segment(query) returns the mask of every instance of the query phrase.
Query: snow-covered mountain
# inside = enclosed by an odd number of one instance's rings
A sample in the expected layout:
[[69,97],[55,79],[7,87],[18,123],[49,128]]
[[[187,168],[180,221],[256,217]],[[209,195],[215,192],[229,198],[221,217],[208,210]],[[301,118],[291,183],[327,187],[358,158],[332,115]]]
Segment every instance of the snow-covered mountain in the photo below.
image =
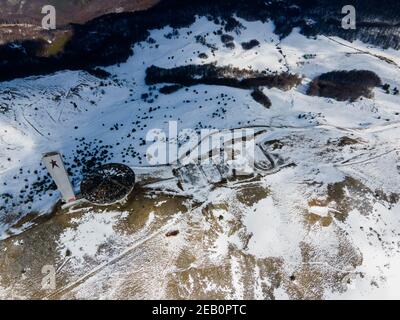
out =
[[[103,8],[96,14],[99,1],[93,0],[84,5],[85,9],[73,11],[92,17],[98,17],[83,24],[65,25],[65,20],[58,29],[44,33],[38,22],[28,26],[28,30],[22,25],[0,27],[0,36],[13,41],[0,45],[0,80],[8,80],[20,77],[46,74],[65,69],[73,70],[90,69],[97,66],[107,66],[126,61],[132,53],[132,45],[147,39],[149,30],[170,26],[174,28],[188,27],[194,22],[197,16],[207,16],[209,20],[225,21],[224,30],[229,31],[236,27],[236,22],[231,16],[235,15],[249,21],[274,21],[274,32],[281,37],[285,37],[295,28],[299,28],[302,34],[313,36],[320,34],[331,36],[339,36],[347,40],[359,40],[386,48],[398,49],[400,45],[399,36],[399,2],[395,0],[387,0],[383,3],[378,0],[359,0],[351,2],[356,9],[357,29],[345,29],[341,27],[343,17],[342,8],[348,4],[346,0],[331,1],[327,0],[275,0],[269,1],[261,0],[239,1],[213,0],[163,0],[154,5],[155,1],[129,1],[130,5],[124,5],[125,1],[119,1],[123,13],[114,13],[98,16],[118,4],[110,4]],[[66,16],[67,21],[75,21],[69,5],[56,6],[60,11],[58,16]],[[137,7],[150,9],[143,11],[129,12]]]
[[[386,49],[357,40],[350,42],[340,37],[328,35],[304,36],[300,25],[283,37],[276,32],[277,24],[268,18],[246,20],[238,15],[217,19],[200,14],[184,25],[151,29],[143,39],[133,44],[131,56],[127,60],[94,70],[64,70],[45,75],[0,82],[0,237],[0,296],[11,298],[240,298],[248,299],[398,298],[400,255],[400,95],[400,54],[396,47]],[[178,189],[174,177],[167,169],[149,167],[145,154],[149,146],[146,136],[150,129],[168,130],[170,121],[176,121],[179,129],[229,129],[250,127],[262,130],[260,138],[270,153],[282,160],[279,169],[249,177],[210,185],[195,185],[189,190]],[[128,165],[137,172],[139,181],[159,177],[170,179],[140,187],[124,204],[102,207],[88,205],[66,212],[54,206],[60,197],[41,162],[42,153],[54,150],[61,151],[76,191],[87,168],[100,163],[116,162]],[[378,76],[381,84],[368,87],[369,93],[351,100],[340,101],[335,98],[308,94],[312,80],[326,81],[329,71],[367,70]],[[192,65],[214,68],[210,74],[219,78],[240,77],[248,82],[211,82],[198,74],[186,76],[195,84],[174,80],[148,82],[151,65],[168,74]],[[54,265],[57,270],[57,287],[55,291],[42,290],[41,283],[43,265]],[[253,85],[253,80],[294,74],[299,80],[288,86],[281,86],[278,80],[269,85]],[[254,90],[269,100],[267,105],[255,97]],[[355,90],[348,82],[328,82]],[[186,139],[183,133],[177,144]]]

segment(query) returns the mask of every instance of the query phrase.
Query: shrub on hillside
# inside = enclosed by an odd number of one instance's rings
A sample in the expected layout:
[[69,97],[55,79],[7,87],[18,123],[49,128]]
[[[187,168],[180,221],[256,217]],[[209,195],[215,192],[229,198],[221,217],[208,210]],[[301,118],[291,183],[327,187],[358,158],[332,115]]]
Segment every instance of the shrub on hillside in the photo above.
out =
[[250,42],[245,42],[241,43],[243,49],[245,50],[249,50],[259,45],[260,44],[258,40],[254,39],[252,40],[248,41]]

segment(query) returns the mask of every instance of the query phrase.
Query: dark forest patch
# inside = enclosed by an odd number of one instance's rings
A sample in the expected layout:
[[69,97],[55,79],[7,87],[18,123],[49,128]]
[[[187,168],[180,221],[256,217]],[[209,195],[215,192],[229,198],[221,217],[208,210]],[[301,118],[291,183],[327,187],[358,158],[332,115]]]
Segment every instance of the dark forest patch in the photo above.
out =
[[159,92],[163,94],[171,94],[181,89],[183,87],[180,85],[169,85],[165,86],[161,88],[160,88]]
[[269,98],[259,89],[256,89],[252,91],[251,95],[254,100],[262,105],[267,108],[270,108],[271,104],[271,102]]
[[301,82],[301,78],[297,75],[286,73],[268,75],[256,71],[236,68],[228,66],[224,67],[218,67],[213,64],[206,64],[204,65],[188,65],[169,69],[152,66],[147,68],[145,81],[147,85],[152,85],[160,83],[174,83],[174,85],[163,87],[160,92],[172,93],[182,86],[189,86],[201,84],[226,86],[244,89],[253,89],[251,95],[254,100],[268,109],[271,105],[271,101],[258,87],[266,87],[270,88],[275,87],[284,90],[288,90]]
[[101,79],[106,79],[110,77],[111,75],[111,74],[103,69],[99,68],[92,68],[85,70],[90,74]]
[[285,91],[301,83],[301,79],[298,75],[286,73],[276,74],[266,74],[252,70],[235,68],[230,66],[218,67],[213,64],[205,64],[203,65],[190,65],[172,68],[170,69],[153,66],[147,68],[145,81],[147,85],[152,85],[160,83],[172,83],[184,86],[189,86],[201,84],[214,85],[219,85],[247,89],[255,89],[259,87],[266,87],[270,88],[275,87]]
[[308,89],[307,94],[311,96],[317,96],[333,98],[340,101],[354,101],[361,97],[372,98],[373,94],[372,90],[373,88],[381,85],[381,79],[374,72],[366,70],[352,70],[350,71],[334,71],[323,74],[314,79],[311,83]]

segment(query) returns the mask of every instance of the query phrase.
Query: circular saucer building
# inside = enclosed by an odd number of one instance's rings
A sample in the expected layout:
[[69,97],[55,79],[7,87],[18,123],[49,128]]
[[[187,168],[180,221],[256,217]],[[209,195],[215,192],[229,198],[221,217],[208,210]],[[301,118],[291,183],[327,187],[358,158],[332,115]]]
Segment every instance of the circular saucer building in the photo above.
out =
[[133,190],[135,183],[135,175],[132,169],[124,164],[111,163],[109,164],[102,165],[94,169],[89,173],[85,177],[81,183],[80,188],[82,197],[92,203],[98,205],[109,205],[121,201]]

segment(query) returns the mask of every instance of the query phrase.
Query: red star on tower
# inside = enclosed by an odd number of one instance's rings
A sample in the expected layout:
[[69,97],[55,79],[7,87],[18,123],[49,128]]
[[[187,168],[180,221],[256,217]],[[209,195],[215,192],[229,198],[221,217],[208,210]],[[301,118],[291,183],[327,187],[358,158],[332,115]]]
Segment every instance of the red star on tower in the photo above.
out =
[[52,166],[52,168],[58,167],[59,169],[59,167],[56,161],[55,160],[51,160],[51,162],[50,162]]

